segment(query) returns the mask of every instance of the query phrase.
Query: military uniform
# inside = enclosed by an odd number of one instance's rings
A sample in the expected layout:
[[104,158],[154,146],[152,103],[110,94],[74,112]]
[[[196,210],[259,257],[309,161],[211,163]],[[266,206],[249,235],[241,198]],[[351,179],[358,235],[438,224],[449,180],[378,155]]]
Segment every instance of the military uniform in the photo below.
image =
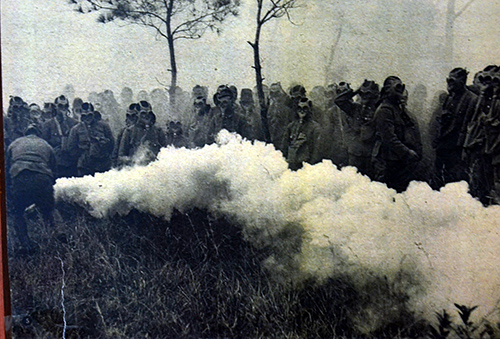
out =
[[463,145],[465,137],[464,128],[467,124],[466,119],[475,109],[477,102],[477,96],[465,88],[464,92],[457,95],[447,95],[442,106],[437,115],[436,120],[437,129],[435,132],[435,137],[432,144],[436,152],[436,161],[435,159],[436,174],[439,180],[442,180],[442,184],[468,179],[465,164],[462,160]]
[[28,235],[27,226],[23,216],[26,208],[34,204],[40,211],[46,222],[53,225],[54,195],[53,187],[54,179],[54,172],[56,168],[56,160],[54,152],[51,146],[44,140],[33,134],[16,139],[8,148],[6,158],[6,162],[9,175],[9,179],[12,183],[12,195],[11,200],[13,205],[15,224],[15,229],[21,246],[29,250],[32,245]]
[[364,106],[351,100],[355,92],[351,90],[342,93],[337,96],[334,103],[341,109],[341,117],[344,142],[346,146],[348,155],[348,165],[356,167],[363,174],[371,175],[371,156],[375,140],[374,107]]
[[283,150],[283,137],[287,127],[290,123],[292,119],[292,113],[291,109],[287,105],[288,96],[283,92],[277,93],[272,93],[270,97],[270,104],[268,110],[268,119],[269,129],[271,140],[277,150]]
[[492,94],[486,95],[482,92],[478,99],[474,112],[467,125],[467,131],[463,145],[464,149],[465,157],[469,172],[469,182],[471,195],[478,198],[482,203],[487,204],[489,199],[488,195],[492,188],[493,183],[492,164],[491,156],[485,152],[487,138],[485,124],[486,118],[490,113],[492,106],[494,102]]
[[180,148],[185,147],[186,149],[189,145],[189,141],[188,138],[184,135],[182,127],[182,124],[179,122],[170,122],[168,126],[166,138],[166,145],[168,146],[170,145],[175,147],[176,148]]
[[194,113],[194,119],[190,124],[188,132],[189,144],[195,147],[202,147],[208,143],[208,135],[210,127],[211,117],[210,119],[211,106],[205,103],[201,109],[193,109]]
[[41,127],[41,137],[49,143],[53,147],[56,157],[57,164],[56,177],[69,177],[77,175],[76,166],[76,159],[71,156],[67,151],[67,147],[66,145],[70,130],[79,122],[67,116],[61,116],[59,117],[55,117],[43,123]]
[[[376,140],[372,155],[374,162],[375,178],[400,192],[406,189],[409,183],[413,178],[413,172],[415,169],[418,161],[422,156],[422,146],[420,133],[418,125],[415,119],[408,114],[400,105],[384,99],[375,112],[375,116]],[[416,153],[417,159],[412,155]]]
[[128,159],[129,163],[134,162],[138,162],[142,164],[146,164],[154,160],[162,147],[166,147],[166,137],[164,131],[160,128],[154,125],[147,127],[138,123],[126,129],[123,134],[119,149],[119,158]]
[[108,124],[102,121],[93,121],[90,125],[86,125],[84,122],[80,122],[71,129],[68,140],[67,146],[68,152],[72,157],[77,159],[78,176],[92,175],[98,172],[103,172],[111,169],[111,156],[114,146],[114,139],[110,128]]
[[208,143],[213,143],[217,134],[223,129],[233,132],[237,133],[243,136],[247,130],[247,124],[243,116],[231,105],[224,110],[220,107],[216,107],[212,108],[210,115],[211,116],[210,127],[208,135]]

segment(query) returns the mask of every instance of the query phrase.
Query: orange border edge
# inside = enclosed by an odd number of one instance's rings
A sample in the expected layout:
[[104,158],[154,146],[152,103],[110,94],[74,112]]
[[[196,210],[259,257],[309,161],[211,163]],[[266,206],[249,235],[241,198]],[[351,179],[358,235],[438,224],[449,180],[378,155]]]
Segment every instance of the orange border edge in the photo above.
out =
[[[0,117],[0,338],[12,338],[12,322],[11,299],[9,274],[8,263],[7,232],[6,186],[5,163],[4,132],[3,109],[3,86],[0,85],[0,106],[2,107],[2,114]],[[2,77],[0,71],[0,84],[2,83]],[[0,61],[1,59],[1,48],[0,50]]]

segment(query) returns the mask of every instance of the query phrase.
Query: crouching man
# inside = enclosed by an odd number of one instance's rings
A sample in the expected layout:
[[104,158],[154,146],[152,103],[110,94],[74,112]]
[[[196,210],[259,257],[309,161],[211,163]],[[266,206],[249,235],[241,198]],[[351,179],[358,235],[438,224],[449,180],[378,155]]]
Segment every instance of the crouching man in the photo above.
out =
[[46,223],[52,226],[54,221],[53,217],[54,205],[54,192],[53,188],[56,165],[54,150],[47,142],[40,137],[40,133],[35,125],[29,125],[25,132],[25,136],[17,139],[9,146],[6,156],[6,161],[8,172],[8,178],[12,183],[12,198],[14,213],[14,228],[19,241],[22,253],[31,254],[35,251],[34,243],[30,240],[24,215],[25,210],[32,205],[38,209]]

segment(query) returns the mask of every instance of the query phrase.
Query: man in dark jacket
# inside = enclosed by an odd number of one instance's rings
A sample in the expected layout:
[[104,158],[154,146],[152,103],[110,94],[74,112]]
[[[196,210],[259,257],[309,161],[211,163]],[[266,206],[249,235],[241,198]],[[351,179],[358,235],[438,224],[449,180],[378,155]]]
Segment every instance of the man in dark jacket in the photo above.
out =
[[399,78],[394,76],[390,76],[385,80],[381,93],[381,101],[375,113],[376,142],[372,153],[374,165],[375,179],[386,183],[388,187],[393,188],[400,192],[404,191],[413,177],[413,171],[418,163],[422,156],[421,152],[422,148],[418,126],[415,120],[406,113],[402,105],[406,101],[405,94],[405,86]]
[[189,145],[189,140],[184,134],[183,130],[182,123],[178,121],[171,121],[167,124],[166,143],[167,146],[171,145],[177,148],[183,148],[181,147],[187,148]]
[[103,172],[111,169],[111,155],[114,145],[114,139],[109,125],[95,118],[97,111],[90,111],[82,110],[80,117],[81,121],[71,129],[67,142],[68,152],[74,158],[78,159],[77,164],[78,176],[93,175],[97,172]]
[[119,147],[125,130],[136,124],[138,120],[138,116],[140,111],[140,105],[136,103],[130,104],[126,114],[125,126],[119,133],[117,137],[111,157],[112,165],[114,167],[119,167],[118,160]]
[[289,123],[291,122],[293,118],[291,108],[287,104],[289,99],[279,82],[277,83],[273,83],[270,88],[269,100],[268,117],[269,130],[271,139],[271,141],[277,150],[283,150],[282,141],[283,143],[283,136]]
[[468,166],[470,191],[471,195],[478,198],[483,204],[487,205],[490,200],[489,194],[493,185],[492,162],[491,153],[486,151],[489,135],[486,126],[491,124],[486,122],[490,117],[494,116],[493,110],[495,109],[496,93],[494,79],[499,70],[497,66],[491,65],[482,70],[477,77],[475,85],[479,92],[477,104],[471,117],[466,117],[467,125],[465,139],[463,144],[465,161]]
[[456,68],[450,72],[447,80],[448,94],[445,99],[437,114],[435,136],[432,145],[436,152],[435,167],[436,177],[441,186],[447,183],[468,179],[465,163],[462,160],[464,136],[464,129],[467,124],[466,117],[471,116],[477,104],[477,96],[466,88],[467,72],[464,68]]
[[53,111],[53,117],[49,120],[44,122],[41,127],[42,138],[48,142],[53,148],[56,155],[57,166],[56,177],[71,177],[77,175],[76,166],[76,159],[72,158],[70,154],[67,151],[67,145],[66,145],[70,130],[74,126],[78,123],[75,119],[69,117],[63,104],[60,109],[54,105],[55,111]]
[[145,165],[155,160],[161,148],[166,146],[166,137],[164,131],[155,125],[156,121],[156,117],[147,101],[141,101],[139,103],[141,107],[138,122],[134,125],[124,131],[120,145],[119,152],[119,162],[125,165],[135,163]]
[[188,133],[189,143],[190,147],[203,147],[208,141],[208,136],[210,125],[211,118],[210,114],[211,110],[211,106],[206,103],[206,98],[203,96],[197,96],[193,101],[192,113],[193,119],[189,126]]
[[54,152],[51,146],[44,140],[39,137],[39,131],[35,125],[30,125],[25,132],[26,136],[16,139],[9,147],[6,154],[6,164],[8,171],[8,179],[12,184],[12,195],[11,199],[13,206],[14,222],[14,226],[22,251],[30,254],[34,249],[34,245],[29,237],[26,222],[24,218],[25,209],[33,205],[39,210],[43,218],[49,225],[53,225],[54,197],[53,185],[54,183],[54,172],[56,168],[56,161]]
[[31,120],[29,108],[26,102],[22,98],[15,96],[10,98],[7,114],[4,118],[4,138],[6,148],[9,144],[18,138],[23,137],[26,129],[31,123]]
[[[373,81],[365,80],[359,89],[354,92],[347,84],[339,87],[339,91],[335,99],[335,104],[341,109],[344,141],[346,145],[348,154],[348,165],[356,167],[360,173],[372,176],[371,163],[371,157],[375,139],[375,128],[373,120],[377,102],[379,98],[379,86]],[[355,103],[352,99],[355,95],[359,95],[360,101]]]
[[250,140],[264,140],[264,136],[263,131],[261,118],[254,101],[253,96],[252,90],[247,88],[243,88],[241,92],[239,104],[239,108],[243,119],[245,119],[247,129],[242,136]]
[[492,182],[489,195],[490,203],[496,204],[500,204],[500,97],[499,99],[500,91],[500,69],[492,76],[493,90],[492,105],[489,114],[483,118],[484,122],[486,138],[485,153],[491,161],[491,182]]
[[217,134],[223,129],[243,135],[247,129],[247,125],[239,110],[236,108],[234,91],[227,87],[219,87],[218,92],[215,97],[217,106],[212,109],[211,114],[210,130],[208,136],[208,143],[213,143]]
[[303,162],[314,164],[320,161],[318,150],[318,146],[320,135],[320,129],[319,124],[312,119],[312,102],[306,98],[302,98],[298,103],[296,119],[287,126],[283,141],[283,153],[288,162],[290,170],[298,170],[303,166]]

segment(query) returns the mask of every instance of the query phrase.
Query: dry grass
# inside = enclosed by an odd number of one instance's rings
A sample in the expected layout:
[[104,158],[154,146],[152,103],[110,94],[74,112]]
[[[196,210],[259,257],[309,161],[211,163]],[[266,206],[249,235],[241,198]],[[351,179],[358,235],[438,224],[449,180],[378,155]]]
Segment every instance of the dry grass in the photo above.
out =
[[[244,241],[239,229],[227,220],[210,218],[205,212],[197,210],[186,214],[176,213],[169,223],[157,218],[134,211],[127,216],[101,220],[92,219],[82,209],[62,204],[55,229],[48,229],[45,225],[35,222],[30,225],[31,238],[40,245],[39,253],[25,258],[17,254],[14,242],[10,244],[10,266],[13,307],[15,318],[14,334],[16,338],[61,338],[64,330],[65,338],[347,338],[360,337],[391,338],[423,337],[426,332],[426,325],[414,317],[406,308],[407,298],[402,288],[390,284],[382,277],[375,277],[364,286],[354,285],[348,276],[339,276],[320,284],[313,281],[303,281],[299,283],[282,282],[263,268],[262,261],[278,249],[270,247],[257,249]],[[369,310],[376,308],[390,319],[378,327],[376,332],[364,333],[361,329],[364,321],[369,322]],[[65,317],[61,305],[63,269],[64,273]]]

